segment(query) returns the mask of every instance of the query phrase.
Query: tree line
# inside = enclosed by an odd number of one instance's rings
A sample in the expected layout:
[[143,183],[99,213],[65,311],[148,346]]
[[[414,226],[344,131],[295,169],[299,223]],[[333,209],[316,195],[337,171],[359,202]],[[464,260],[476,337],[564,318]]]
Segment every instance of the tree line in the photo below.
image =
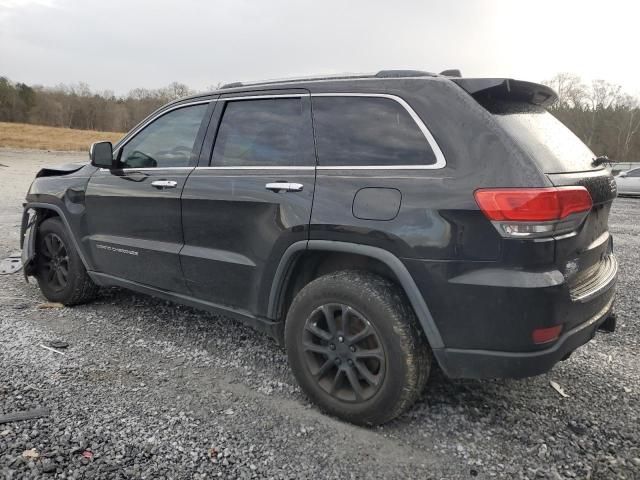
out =
[[587,85],[579,76],[562,72],[544,83],[554,89],[558,94],[558,100],[548,109],[566,125],[598,155],[608,155],[613,161],[640,161],[640,100],[624,92],[621,86],[598,79]]
[[[181,83],[175,82],[166,87],[158,89],[137,88],[122,96],[117,96],[111,91],[94,92],[84,83],[52,87],[34,86],[11,82],[8,78],[0,76],[0,121],[31,123],[50,126],[118,132],[126,132],[155,109],[172,100],[195,93],[192,89]],[[559,95],[558,101],[548,109],[564,123],[598,155],[607,155],[614,161],[640,161],[640,104],[639,99],[625,93],[620,86],[599,79],[587,84],[578,76],[562,72],[544,83],[554,89]]]
[[112,91],[93,92],[87,84],[59,85],[54,87],[32,86],[22,83],[13,83],[8,78],[0,76],[0,121],[30,123],[42,125],[88,130],[119,132],[126,132],[153,111],[169,101],[196,93],[186,85],[175,82],[163,88],[155,89],[136,88],[124,96],[116,96]]

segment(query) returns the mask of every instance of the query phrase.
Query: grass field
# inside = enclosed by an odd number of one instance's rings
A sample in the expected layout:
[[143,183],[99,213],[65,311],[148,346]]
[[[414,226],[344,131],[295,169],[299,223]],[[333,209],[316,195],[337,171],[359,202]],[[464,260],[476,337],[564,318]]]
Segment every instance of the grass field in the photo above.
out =
[[37,149],[44,150],[71,151],[87,151],[92,142],[107,140],[114,143],[122,137],[124,133],[69,129],[27,124],[0,122],[0,147]]

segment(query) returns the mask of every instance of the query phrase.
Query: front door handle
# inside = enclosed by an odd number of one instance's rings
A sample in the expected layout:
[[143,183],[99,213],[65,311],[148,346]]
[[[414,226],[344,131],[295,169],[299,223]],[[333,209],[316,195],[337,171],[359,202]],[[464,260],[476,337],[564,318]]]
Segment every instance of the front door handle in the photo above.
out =
[[151,182],[151,185],[156,188],[161,189],[176,188],[177,184],[177,182],[176,181],[166,180],[156,180]]
[[287,192],[299,192],[303,190],[303,184],[298,183],[280,182],[275,182],[271,183],[266,183],[265,188],[277,193],[282,191]]

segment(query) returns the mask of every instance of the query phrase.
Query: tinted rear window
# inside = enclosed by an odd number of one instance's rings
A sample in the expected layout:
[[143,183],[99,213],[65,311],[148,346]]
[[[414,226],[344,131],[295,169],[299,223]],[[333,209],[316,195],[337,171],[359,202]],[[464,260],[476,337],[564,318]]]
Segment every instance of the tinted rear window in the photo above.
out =
[[498,122],[534,159],[545,173],[574,172],[592,170],[600,167],[593,167],[592,162],[596,155],[570,130],[543,107],[514,102],[497,102],[485,107],[494,114]]
[[370,97],[318,97],[313,99],[313,113],[319,166],[375,166],[398,165],[427,165],[436,163],[436,158],[425,137],[405,108],[393,99]]

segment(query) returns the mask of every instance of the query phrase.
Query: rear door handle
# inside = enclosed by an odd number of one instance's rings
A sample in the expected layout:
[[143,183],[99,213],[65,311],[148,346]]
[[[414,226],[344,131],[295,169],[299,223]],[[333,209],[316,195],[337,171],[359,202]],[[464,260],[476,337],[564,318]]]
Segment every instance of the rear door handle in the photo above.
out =
[[177,182],[176,181],[166,180],[156,180],[151,182],[151,185],[156,188],[161,189],[176,188],[177,184]]
[[287,192],[299,192],[303,190],[303,184],[298,183],[280,182],[275,182],[271,183],[266,183],[265,188],[277,193],[282,191]]

